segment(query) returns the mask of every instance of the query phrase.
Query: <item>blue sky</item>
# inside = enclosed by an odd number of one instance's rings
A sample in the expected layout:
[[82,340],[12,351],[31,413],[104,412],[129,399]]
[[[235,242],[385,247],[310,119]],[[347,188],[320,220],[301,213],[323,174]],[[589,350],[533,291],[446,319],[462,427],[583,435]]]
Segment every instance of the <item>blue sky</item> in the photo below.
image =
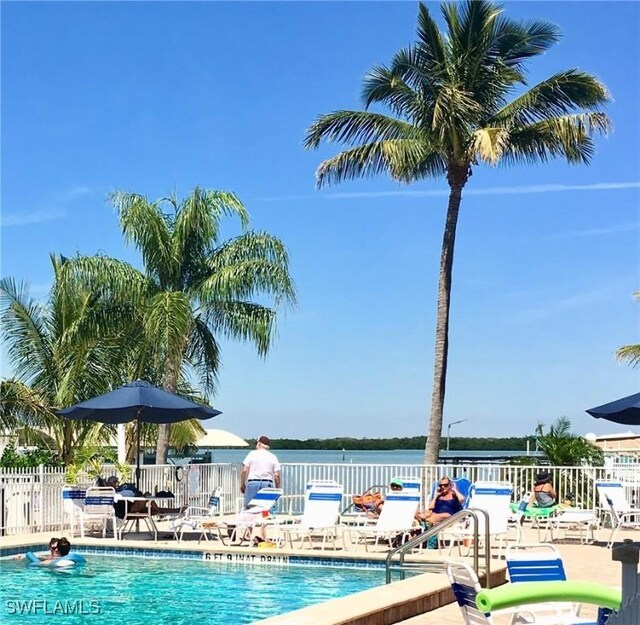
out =
[[[154,199],[173,191],[182,197],[196,185],[235,191],[252,213],[252,228],[268,230],[286,242],[301,304],[280,320],[278,340],[266,360],[259,360],[250,346],[225,343],[219,393],[213,403],[225,413],[211,424],[249,437],[264,432],[278,437],[397,436],[425,434],[431,393],[436,284],[447,189],[442,179],[402,187],[383,177],[316,191],[313,171],[337,146],[306,153],[301,147],[305,129],[319,113],[358,107],[362,77],[374,64],[385,63],[414,37],[416,2],[57,3],[5,2],[2,6],[2,273],[30,282],[32,295],[43,298],[51,282],[49,254],[105,253],[140,265],[137,253],[123,244],[114,212],[104,198],[113,189],[136,191]],[[640,307],[631,294],[640,289],[640,83],[638,79],[640,4],[633,2],[512,2],[505,5],[511,18],[546,18],[562,27],[563,41],[529,66],[532,84],[562,69],[577,67],[599,76],[614,96],[609,109],[616,131],[599,142],[591,167],[570,167],[559,161],[527,168],[477,168],[464,194],[456,245],[445,423],[466,418],[451,434],[499,436],[531,434],[537,424],[568,415],[577,433],[621,431],[624,427],[593,421],[583,410],[638,391],[638,372],[614,361],[618,346],[639,341]],[[236,224],[227,224],[225,236],[238,234]]]

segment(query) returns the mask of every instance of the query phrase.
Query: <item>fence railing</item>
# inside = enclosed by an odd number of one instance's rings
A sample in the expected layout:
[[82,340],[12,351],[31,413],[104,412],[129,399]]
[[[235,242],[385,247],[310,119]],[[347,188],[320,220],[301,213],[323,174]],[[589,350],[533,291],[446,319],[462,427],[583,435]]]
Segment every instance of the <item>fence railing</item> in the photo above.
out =
[[[422,506],[429,499],[431,486],[438,478],[447,475],[453,478],[466,477],[471,481],[498,481],[511,483],[513,487],[513,501],[517,502],[524,493],[531,490],[540,467],[498,464],[418,465],[394,464],[389,465],[284,463],[282,467],[282,486],[284,493],[278,508],[281,512],[298,513],[303,511],[305,484],[313,479],[333,480],[343,485],[345,494],[344,505],[373,485],[388,484],[393,477],[410,478],[422,482]],[[59,530],[69,525],[62,507],[62,491],[65,484],[65,469],[40,467],[35,469],[0,469],[0,536]],[[175,494],[175,506],[188,505],[206,507],[214,490],[219,487],[221,495],[218,511],[223,514],[231,514],[241,510],[242,500],[239,488],[240,464],[167,465],[149,465],[141,467],[140,490],[153,494],[164,490]],[[570,500],[575,506],[598,510],[599,504],[594,480],[606,478],[621,481],[625,487],[628,500],[633,507],[640,503],[640,465],[621,464],[604,467],[543,467],[549,472],[560,501]],[[90,487],[96,481],[82,474],[77,485],[82,488]],[[103,478],[115,474],[115,467],[104,466]]]

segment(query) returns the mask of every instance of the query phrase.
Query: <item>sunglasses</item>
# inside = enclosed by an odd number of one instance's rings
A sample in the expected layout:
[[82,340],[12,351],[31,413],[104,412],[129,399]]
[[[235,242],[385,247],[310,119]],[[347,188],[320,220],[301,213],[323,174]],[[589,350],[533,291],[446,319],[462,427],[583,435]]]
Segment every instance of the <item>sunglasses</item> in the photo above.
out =
[[440,484],[438,485],[438,489],[441,490],[449,487],[450,485],[450,483],[445,483],[447,484]]

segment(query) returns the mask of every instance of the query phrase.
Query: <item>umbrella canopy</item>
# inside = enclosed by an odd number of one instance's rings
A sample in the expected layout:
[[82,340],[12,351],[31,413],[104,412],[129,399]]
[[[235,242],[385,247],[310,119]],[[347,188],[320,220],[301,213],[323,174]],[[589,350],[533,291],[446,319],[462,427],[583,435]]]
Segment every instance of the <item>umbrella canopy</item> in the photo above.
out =
[[230,432],[219,429],[207,429],[206,434],[201,437],[196,443],[196,447],[203,448],[228,447],[248,447],[249,445],[245,440]]
[[69,419],[94,421],[110,424],[120,424],[137,420],[137,448],[136,485],[139,489],[140,470],[139,466],[140,446],[140,422],[163,424],[179,422],[193,418],[208,419],[222,413],[206,405],[198,404],[153,386],[147,382],[138,380],[107,393],[58,411],[58,415]]
[[160,424],[180,422],[191,418],[206,419],[219,415],[221,412],[210,407],[193,402],[153,386],[147,382],[138,380],[107,393],[58,411],[59,415],[69,419],[88,420],[111,424],[127,423],[136,419],[142,422]]
[[630,425],[640,425],[640,393],[635,394],[585,411],[595,418],[600,418],[621,424]]

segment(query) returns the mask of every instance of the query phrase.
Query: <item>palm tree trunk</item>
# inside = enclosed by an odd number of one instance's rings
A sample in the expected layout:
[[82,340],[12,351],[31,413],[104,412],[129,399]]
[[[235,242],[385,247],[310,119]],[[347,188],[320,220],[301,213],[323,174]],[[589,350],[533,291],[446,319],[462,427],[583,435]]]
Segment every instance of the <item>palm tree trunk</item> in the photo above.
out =
[[[169,443],[169,424],[159,424],[158,429],[158,436],[156,450],[156,464],[166,464],[167,462]],[[165,366],[165,373],[163,377],[163,389],[171,393],[176,393],[178,385],[177,372],[180,369],[171,362],[167,362]]]
[[431,412],[425,455],[425,464],[438,464],[443,419],[448,353],[448,339],[452,273],[455,239],[459,210],[463,188],[469,176],[469,170],[467,166],[463,168],[453,167],[449,169],[448,177],[450,192],[442,245],[438,289],[434,365],[434,374],[432,395]]

